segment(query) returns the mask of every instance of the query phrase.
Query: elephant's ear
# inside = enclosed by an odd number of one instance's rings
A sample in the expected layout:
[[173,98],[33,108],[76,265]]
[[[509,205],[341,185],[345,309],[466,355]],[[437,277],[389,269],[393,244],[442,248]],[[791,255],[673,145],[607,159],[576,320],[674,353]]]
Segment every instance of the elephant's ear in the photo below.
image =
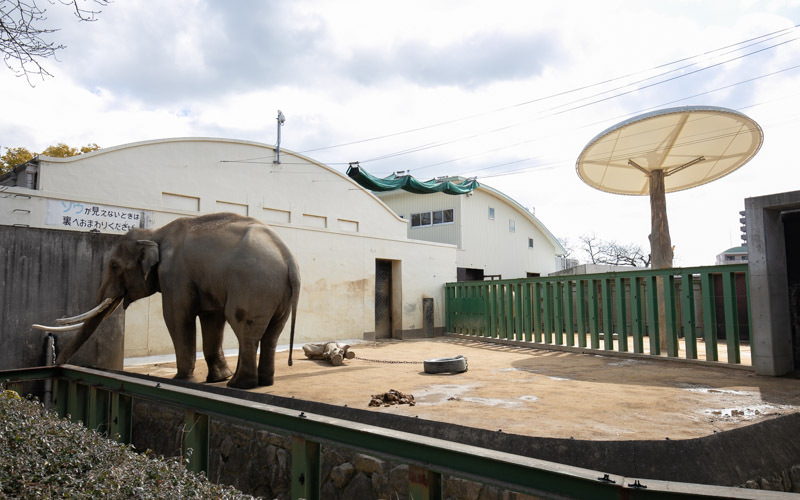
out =
[[138,240],[138,244],[142,246],[141,268],[144,275],[146,281],[152,268],[159,262],[160,257],[159,252],[159,248],[157,243],[149,240]]

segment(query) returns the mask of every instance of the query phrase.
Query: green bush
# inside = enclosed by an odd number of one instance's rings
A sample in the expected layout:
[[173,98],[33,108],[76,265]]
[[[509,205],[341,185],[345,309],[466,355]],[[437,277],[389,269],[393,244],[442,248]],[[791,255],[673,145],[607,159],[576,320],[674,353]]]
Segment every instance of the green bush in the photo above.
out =
[[20,398],[16,392],[8,390],[0,392],[0,498],[135,498],[139,499],[162,498],[213,498],[226,499],[253,498],[230,487],[211,484],[204,476],[189,472],[178,459],[151,458],[135,452],[132,446],[119,444],[83,426],[58,417],[54,412],[45,410],[39,402]]

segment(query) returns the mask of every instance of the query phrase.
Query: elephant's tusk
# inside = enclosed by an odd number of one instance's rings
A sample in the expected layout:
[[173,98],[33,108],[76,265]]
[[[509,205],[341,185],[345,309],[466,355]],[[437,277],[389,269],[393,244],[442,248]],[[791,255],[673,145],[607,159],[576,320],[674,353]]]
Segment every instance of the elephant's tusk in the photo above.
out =
[[63,332],[75,330],[79,329],[83,326],[83,322],[74,324],[62,326],[50,326],[35,324],[32,325],[32,328],[45,331],[54,332]]
[[56,319],[55,322],[58,325],[65,325],[74,323],[84,321],[95,316],[105,309],[105,308],[116,299],[113,298],[105,298],[99,305],[92,309],[86,312],[76,316],[65,318]]

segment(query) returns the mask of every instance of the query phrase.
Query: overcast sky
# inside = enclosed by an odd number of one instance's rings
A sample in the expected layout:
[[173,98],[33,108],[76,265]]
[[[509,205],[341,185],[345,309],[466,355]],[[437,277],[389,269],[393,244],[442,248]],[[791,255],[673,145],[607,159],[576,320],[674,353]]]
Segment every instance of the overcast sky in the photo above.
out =
[[343,172],[353,160],[377,176],[406,169],[422,180],[441,175],[473,176],[531,208],[555,236],[576,241],[581,234],[649,247],[650,214],[648,198],[608,194],[589,187],[576,175],[575,162],[585,144],[607,127],[646,111],[683,105],[712,105],[735,109],[753,118],[764,130],[764,145],[753,161],[722,179],[694,189],[666,195],[676,266],[712,265],[716,254],[740,244],[739,213],[748,197],[800,189],[796,146],[800,133],[800,1],[637,1],[535,2],[529,1],[375,2],[173,0],[166,2],[115,0],[91,23],[77,22],[68,7],[48,6],[49,23],[61,28],[52,39],[68,47],[43,64],[54,77],[29,82],[0,67],[0,147],[24,146],[37,151],[61,141],[76,147],[93,142],[105,147],[150,139],[191,136],[225,137],[275,144],[277,109],[286,115],[281,147],[304,154]]

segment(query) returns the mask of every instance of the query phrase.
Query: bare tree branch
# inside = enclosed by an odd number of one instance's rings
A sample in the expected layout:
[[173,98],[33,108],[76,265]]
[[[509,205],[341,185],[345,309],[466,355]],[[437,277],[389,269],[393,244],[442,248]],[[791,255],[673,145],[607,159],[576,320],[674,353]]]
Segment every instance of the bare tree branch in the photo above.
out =
[[639,245],[633,244],[622,244],[615,241],[608,241],[599,239],[595,234],[590,235],[583,235],[579,237],[580,248],[589,263],[594,264],[639,267],[648,267],[650,264],[650,254],[645,252]]
[[[52,76],[42,65],[40,61],[55,56],[57,51],[64,49],[65,45],[47,41],[46,36],[59,30],[45,25],[47,21],[46,10],[37,5],[37,0],[0,0],[0,53],[6,66],[19,77],[25,77],[30,85],[33,86],[31,76],[38,76],[43,79],[47,76]],[[87,0],[58,0],[59,4],[73,7],[75,16],[81,21],[94,21],[101,10],[93,10],[83,6]],[[111,0],[92,0],[93,4],[103,7],[107,6]],[[55,5],[55,0],[47,0],[51,5]]]

